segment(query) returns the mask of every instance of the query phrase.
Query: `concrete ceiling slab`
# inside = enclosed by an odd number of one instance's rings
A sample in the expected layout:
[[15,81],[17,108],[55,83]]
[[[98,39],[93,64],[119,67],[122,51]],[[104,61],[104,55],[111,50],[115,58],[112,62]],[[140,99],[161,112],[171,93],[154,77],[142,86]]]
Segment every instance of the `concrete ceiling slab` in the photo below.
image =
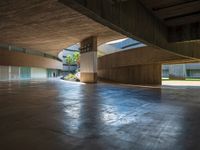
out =
[[100,24],[89,18],[83,15],[61,3],[56,0],[33,0],[29,1],[25,0],[17,0],[19,1],[11,0],[0,0],[0,32],[1,30],[0,39],[0,43],[14,44],[14,45],[26,48],[38,50],[57,56],[60,50],[72,44],[79,42],[83,39],[89,36],[93,35],[98,36],[98,40],[99,44],[116,39],[123,38],[123,35],[105,26]]

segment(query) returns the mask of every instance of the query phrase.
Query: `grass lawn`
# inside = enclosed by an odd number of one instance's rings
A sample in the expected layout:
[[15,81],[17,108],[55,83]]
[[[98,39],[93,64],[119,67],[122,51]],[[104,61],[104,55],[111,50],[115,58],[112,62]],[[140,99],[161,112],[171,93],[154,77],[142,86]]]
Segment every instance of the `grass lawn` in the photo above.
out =
[[168,78],[162,78],[162,81],[200,81],[200,78],[187,78],[184,80],[171,80]]

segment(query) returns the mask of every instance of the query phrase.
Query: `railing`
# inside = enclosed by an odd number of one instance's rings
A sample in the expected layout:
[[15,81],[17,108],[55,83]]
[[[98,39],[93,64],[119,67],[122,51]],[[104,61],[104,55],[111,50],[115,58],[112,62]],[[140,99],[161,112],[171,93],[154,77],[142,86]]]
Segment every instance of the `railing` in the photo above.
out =
[[32,50],[24,48],[17,47],[13,45],[11,45],[0,43],[0,48],[4,49],[5,50],[19,52],[27,54],[32,55],[40,56],[52,59],[57,60],[61,62],[63,61],[58,58],[58,57],[45,53],[35,50]]

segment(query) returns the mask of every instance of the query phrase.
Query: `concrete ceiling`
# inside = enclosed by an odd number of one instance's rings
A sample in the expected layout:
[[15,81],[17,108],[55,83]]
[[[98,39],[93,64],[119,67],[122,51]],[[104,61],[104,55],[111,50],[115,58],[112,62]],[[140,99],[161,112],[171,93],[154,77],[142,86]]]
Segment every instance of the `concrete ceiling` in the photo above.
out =
[[83,39],[89,36],[94,35],[98,36],[98,44],[125,37],[107,27],[100,24],[70,8],[55,0],[0,0],[0,30],[1,31],[0,38],[0,43],[6,43],[11,44],[25,48],[33,49],[42,51],[57,56],[60,50],[67,47],[72,44],[79,42]]
[[152,13],[160,19],[168,26],[176,26],[183,25],[191,23],[200,22],[200,1],[198,0],[140,0]]

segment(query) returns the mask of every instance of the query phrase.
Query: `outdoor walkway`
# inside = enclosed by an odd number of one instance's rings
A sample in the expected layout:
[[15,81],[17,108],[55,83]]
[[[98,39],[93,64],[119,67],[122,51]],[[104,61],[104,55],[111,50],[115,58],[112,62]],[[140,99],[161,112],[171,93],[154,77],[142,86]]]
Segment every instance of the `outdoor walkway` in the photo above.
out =
[[199,80],[197,81],[189,81],[185,80],[187,81],[181,80],[164,80],[166,81],[162,81],[163,86],[164,85],[171,86],[199,86],[200,89],[200,81]]
[[96,84],[74,84],[58,80],[48,80],[44,81],[5,82],[0,82],[0,149],[5,150],[200,150],[200,87],[171,87],[155,88],[115,85],[102,83]]

